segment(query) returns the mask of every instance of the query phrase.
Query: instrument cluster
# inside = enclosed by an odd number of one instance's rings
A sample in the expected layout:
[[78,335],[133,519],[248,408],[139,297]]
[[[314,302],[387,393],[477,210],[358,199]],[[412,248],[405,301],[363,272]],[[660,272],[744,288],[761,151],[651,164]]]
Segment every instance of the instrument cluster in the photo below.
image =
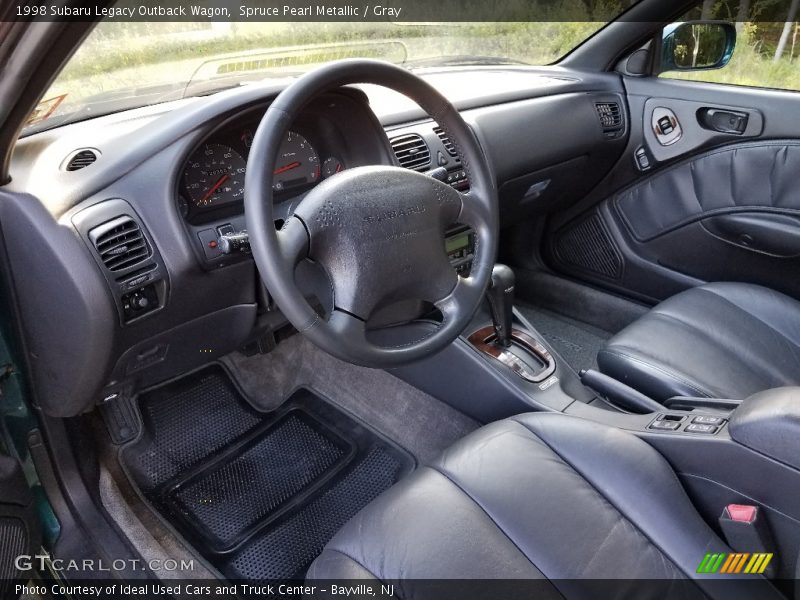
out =
[[[196,148],[188,158],[180,174],[179,193],[180,208],[184,217],[193,222],[211,219],[220,213],[240,212],[244,194],[244,183],[248,157],[257,122],[238,126],[234,125],[213,134]],[[276,203],[305,192],[321,180],[333,176],[345,168],[342,159],[322,133],[314,128],[295,125],[285,133],[279,149],[273,176],[273,192]]]

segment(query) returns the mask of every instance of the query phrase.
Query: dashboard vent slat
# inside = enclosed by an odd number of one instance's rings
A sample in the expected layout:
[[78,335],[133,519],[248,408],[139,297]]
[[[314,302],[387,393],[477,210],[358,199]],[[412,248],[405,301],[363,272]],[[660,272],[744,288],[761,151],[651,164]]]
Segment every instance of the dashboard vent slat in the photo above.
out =
[[151,253],[149,246],[139,225],[132,217],[124,215],[90,230],[89,236],[103,263],[109,271],[119,271],[137,265],[150,257]]
[[402,167],[415,170],[422,170],[430,164],[430,151],[426,143],[423,138],[416,134],[406,134],[394,138],[390,140],[394,153]]
[[435,134],[439,137],[449,155],[455,157],[457,153],[455,145],[451,139],[447,135],[444,131],[442,127],[436,126],[433,130]]
[[96,152],[90,149],[86,149],[78,152],[70,159],[65,168],[66,171],[76,171],[87,167],[95,162],[98,157]]
[[616,131],[622,128],[622,115],[620,105],[615,102],[607,102],[603,103],[596,103],[595,106],[597,114],[604,132]]

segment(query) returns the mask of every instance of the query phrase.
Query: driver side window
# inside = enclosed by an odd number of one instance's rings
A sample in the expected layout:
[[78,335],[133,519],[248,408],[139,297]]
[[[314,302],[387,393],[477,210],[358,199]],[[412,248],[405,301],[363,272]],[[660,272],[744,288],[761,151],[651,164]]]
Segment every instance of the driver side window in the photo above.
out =
[[729,63],[720,69],[688,72],[668,71],[659,76],[667,78],[800,91],[800,2],[792,0],[706,0],[682,16],[678,21],[711,20],[735,22],[737,34],[735,51]]

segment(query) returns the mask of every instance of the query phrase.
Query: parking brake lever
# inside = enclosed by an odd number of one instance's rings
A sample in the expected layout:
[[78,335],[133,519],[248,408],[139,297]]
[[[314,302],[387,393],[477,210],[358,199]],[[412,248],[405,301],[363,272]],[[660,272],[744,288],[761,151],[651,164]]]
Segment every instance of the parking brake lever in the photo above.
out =
[[661,404],[624,383],[614,379],[596,370],[590,369],[580,371],[579,375],[582,384],[590,388],[613,403],[625,409],[635,413],[645,414],[664,410],[666,408]]

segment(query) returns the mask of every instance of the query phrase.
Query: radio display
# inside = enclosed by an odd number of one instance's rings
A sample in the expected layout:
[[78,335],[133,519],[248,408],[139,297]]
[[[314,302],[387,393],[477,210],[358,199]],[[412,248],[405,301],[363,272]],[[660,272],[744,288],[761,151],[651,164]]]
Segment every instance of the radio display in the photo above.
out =
[[462,248],[468,247],[469,243],[469,233],[466,233],[448,238],[447,238],[445,243],[446,253],[449,254]]

